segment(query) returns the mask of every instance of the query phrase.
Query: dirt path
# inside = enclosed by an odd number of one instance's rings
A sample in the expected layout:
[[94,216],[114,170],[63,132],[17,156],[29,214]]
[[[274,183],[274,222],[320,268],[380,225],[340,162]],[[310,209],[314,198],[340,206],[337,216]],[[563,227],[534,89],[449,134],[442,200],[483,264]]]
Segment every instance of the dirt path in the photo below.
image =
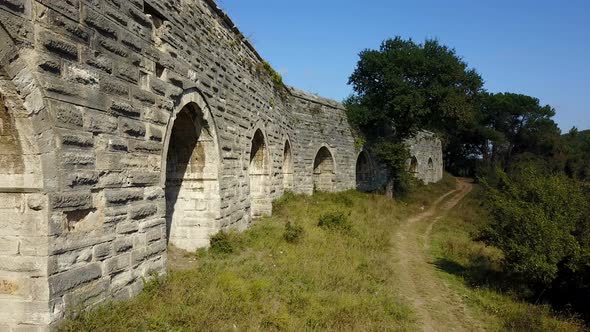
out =
[[454,291],[442,280],[436,276],[436,269],[432,263],[428,253],[430,240],[430,234],[434,224],[461,201],[472,189],[472,184],[464,180],[458,180],[458,185],[456,189],[442,196],[427,210],[403,222],[393,240],[395,244],[393,253],[396,257],[397,270],[399,274],[399,292],[413,307],[418,316],[418,321],[424,331],[479,331],[484,330],[481,323],[477,321],[470,316],[461,296]]

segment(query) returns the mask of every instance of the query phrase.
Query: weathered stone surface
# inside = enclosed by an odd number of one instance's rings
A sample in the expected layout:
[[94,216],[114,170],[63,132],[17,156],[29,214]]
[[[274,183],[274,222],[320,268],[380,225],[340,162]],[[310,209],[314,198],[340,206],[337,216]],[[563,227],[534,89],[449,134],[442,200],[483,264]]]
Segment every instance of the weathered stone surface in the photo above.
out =
[[70,192],[59,194],[54,194],[50,195],[50,207],[54,209],[73,209],[82,210],[90,208],[92,205],[92,198],[89,192],[82,191],[80,192]]
[[439,182],[443,177],[443,166],[442,143],[440,139],[433,133],[425,131],[420,131],[412,138],[407,140],[406,143],[409,147],[410,153],[412,157],[407,163],[410,170],[413,173],[415,177],[421,180],[426,184]]
[[53,295],[62,294],[67,291],[78,287],[93,280],[100,278],[102,275],[102,270],[99,263],[91,263],[85,266],[58,274],[49,277],[49,286],[50,294]]

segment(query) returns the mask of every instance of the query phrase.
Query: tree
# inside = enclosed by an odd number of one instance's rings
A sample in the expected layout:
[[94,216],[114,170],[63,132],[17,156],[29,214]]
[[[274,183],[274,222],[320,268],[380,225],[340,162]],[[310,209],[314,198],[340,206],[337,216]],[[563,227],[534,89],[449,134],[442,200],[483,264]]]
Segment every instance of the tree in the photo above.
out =
[[383,42],[379,50],[365,50],[361,52],[357,67],[349,79],[355,93],[345,102],[349,107],[349,114],[352,122],[374,136],[384,137],[399,141],[410,136],[418,129],[429,129],[445,136],[452,136],[464,128],[468,128],[476,119],[479,96],[482,92],[483,80],[475,70],[468,68],[466,63],[456,54],[455,50],[439,44],[438,40],[426,40],[423,45],[397,37]]
[[590,182],[590,131],[579,131],[575,126],[570,132],[563,137],[567,148],[568,154],[565,167],[565,172],[571,177],[581,181]]
[[558,159],[562,151],[561,144],[561,134],[557,125],[552,119],[556,111],[548,105],[542,106],[539,99],[521,94],[507,93],[487,94],[483,99],[481,110],[481,116],[482,126],[488,129],[490,141],[488,145],[489,151],[485,153],[492,163],[506,168],[516,154],[529,153],[545,157]]
[[502,249],[505,255],[505,265],[507,270],[524,282],[536,287],[546,288],[550,285],[564,268],[576,270],[582,259],[583,265],[589,263],[587,254],[588,242],[586,238],[589,221],[587,217],[588,205],[583,189],[579,183],[561,174],[551,174],[525,161],[521,167],[516,167],[511,176],[498,169],[493,182],[489,179],[482,182],[487,186],[487,200],[494,219],[484,232],[483,239],[488,243]]

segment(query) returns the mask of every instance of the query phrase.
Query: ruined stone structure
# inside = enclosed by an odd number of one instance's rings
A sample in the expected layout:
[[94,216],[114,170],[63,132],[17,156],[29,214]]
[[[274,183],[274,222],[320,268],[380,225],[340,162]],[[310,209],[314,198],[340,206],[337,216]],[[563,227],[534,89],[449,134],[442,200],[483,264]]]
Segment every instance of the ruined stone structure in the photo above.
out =
[[[411,156],[407,161],[407,170],[416,178],[427,184],[439,182],[443,177],[443,162],[442,143],[440,139],[433,133],[423,130],[404,142],[408,148]],[[385,189],[390,185],[395,186],[391,181],[391,177],[385,165],[372,155],[370,146],[366,146],[357,154],[356,173],[356,189],[360,191],[367,192],[377,191]]]
[[435,183],[439,181],[443,178],[443,164],[442,142],[435,134],[427,131],[420,131],[412,138],[405,141],[409,148],[411,157],[408,161],[408,169],[415,177],[421,180],[426,184]]
[[189,250],[208,245],[209,235],[226,228],[246,229],[255,217],[272,214],[271,201],[289,190],[299,193],[346,190],[370,181],[374,166],[368,153],[356,151],[344,110],[338,103],[286,87],[275,80],[260,57],[225,14],[210,0],[0,0],[0,308],[0,331],[45,330],[61,318],[68,307],[93,305],[108,298],[125,299],[141,291],[144,276],[165,271],[167,243]]

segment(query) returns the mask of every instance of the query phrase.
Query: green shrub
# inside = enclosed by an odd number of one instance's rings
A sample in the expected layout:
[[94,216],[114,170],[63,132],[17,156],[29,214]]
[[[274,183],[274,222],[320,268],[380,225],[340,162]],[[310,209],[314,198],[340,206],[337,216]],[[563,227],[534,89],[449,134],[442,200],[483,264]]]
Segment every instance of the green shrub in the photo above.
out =
[[222,230],[216,234],[211,237],[210,242],[210,246],[209,251],[218,254],[230,254],[236,252],[238,249],[238,241],[236,234],[227,232]]
[[494,220],[483,233],[483,239],[488,243],[498,247],[504,251],[507,270],[524,281],[542,286],[548,286],[554,281],[560,269],[573,263],[579,255],[584,244],[576,236],[588,222],[583,219],[587,206],[580,185],[563,175],[550,175],[534,167],[523,167],[511,177],[499,169],[495,177],[495,187],[483,182],[487,187],[487,200]]
[[411,156],[408,147],[403,143],[393,143],[385,141],[380,141],[376,146],[376,156],[382,161],[383,161],[388,168],[394,183],[394,187],[393,190],[396,197],[405,197],[410,191],[415,183],[414,178],[408,171],[406,162]]
[[303,238],[304,234],[304,229],[300,225],[294,224],[288,221],[285,226],[285,229],[283,234],[283,238],[289,243],[297,243]]
[[363,137],[356,137],[354,143],[356,152],[357,151],[361,151],[362,149],[365,145],[367,143],[365,138]]
[[323,214],[319,217],[318,227],[329,229],[334,229],[347,231],[351,229],[351,224],[345,214],[341,212],[331,212]]

